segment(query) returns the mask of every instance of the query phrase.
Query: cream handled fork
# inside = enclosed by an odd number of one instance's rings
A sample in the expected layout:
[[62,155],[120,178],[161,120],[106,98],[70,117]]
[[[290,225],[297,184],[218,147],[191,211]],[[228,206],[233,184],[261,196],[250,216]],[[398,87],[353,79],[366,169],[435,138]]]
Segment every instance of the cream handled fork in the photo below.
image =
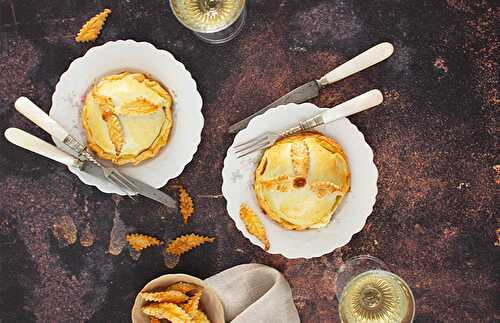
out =
[[249,141],[239,144],[234,147],[238,159],[259,150],[264,149],[271,146],[279,139],[286,136],[314,128],[357,113],[368,109],[383,103],[383,95],[378,89],[374,89],[351,99],[325,111],[307,120],[299,122],[299,124],[280,133],[267,132]]

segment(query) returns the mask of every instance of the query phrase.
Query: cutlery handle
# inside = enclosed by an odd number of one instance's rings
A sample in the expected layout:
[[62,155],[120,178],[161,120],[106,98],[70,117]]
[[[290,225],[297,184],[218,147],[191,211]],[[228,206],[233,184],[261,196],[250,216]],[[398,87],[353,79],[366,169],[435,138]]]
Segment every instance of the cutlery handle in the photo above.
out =
[[327,110],[319,115],[324,123],[329,123],[334,121],[357,113],[371,108],[380,104],[383,102],[383,95],[380,90],[374,89],[353,98],[334,107]]
[[4,134],[7,140],[12,143],[18,146],[53,160],[69,166],[75,167],[79,167],[81,162],[76,158],[68,154],[51,144],[18,128],[8,128]]
[[387,42],[385,42],[374,46],[341,65],[325,75],[318,81],[321,87],[328,85],[354,74],[361,71],[386,59],[392,55],[394,48],[392,44]]
[[18,111],[37,125],[54,137],[61,141],[63,141],[68,136],[68,132],[56,121],[52,118],[29,99],[25,97],[19,97],[15,103],[15,107],[17,111]]
[[374,89],[351,99],[325,111],[311,118],[299,123],[299,125],[288,130],[283,134],[286,135],[314,128],[357,113],[378,105],[383,102],[383,95],[378,89]]

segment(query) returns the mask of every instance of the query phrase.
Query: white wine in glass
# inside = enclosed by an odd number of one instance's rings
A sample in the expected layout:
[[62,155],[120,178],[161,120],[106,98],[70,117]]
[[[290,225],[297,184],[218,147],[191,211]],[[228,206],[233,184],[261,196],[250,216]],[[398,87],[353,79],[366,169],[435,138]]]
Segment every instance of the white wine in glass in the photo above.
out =
[[170,0],[171,7],[177,19],[186,27],[194,32],[201,39],[210,43],[222,43],[230,40],[237,36],[243,26],[246,15],[245,0]]
[[339,271],[337,281],[337,296],[339,299],[339,315],[342,322],[347,323],[411,323],[413,320],[415,309],[414,297],[408,285],[398,276],[385,270],[386,266],[379,259],[369,256],[359,256],[346,261]]

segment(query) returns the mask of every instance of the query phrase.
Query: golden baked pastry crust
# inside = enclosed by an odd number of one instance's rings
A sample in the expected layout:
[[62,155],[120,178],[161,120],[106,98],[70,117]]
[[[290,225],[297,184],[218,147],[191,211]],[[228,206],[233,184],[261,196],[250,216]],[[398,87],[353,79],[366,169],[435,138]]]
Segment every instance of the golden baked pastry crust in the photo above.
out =
[[87,133],[87,146],[101,158],[111,160],[114,164],[121,165],[129,163],[137,164],[144,160],[154,157],[159,151],[167,143],[172,126],[172,96],[157,82],[147,78],[144,74],[125,72],[105,77],[92,87],[86,96],[82,114],[82,120],[83,126]]
[[329,222],[336,209],[350,189],[350,172],[346,156],[340,145],[330,138],[316,132],[305,132],[281,139],[265,151],[256,170],[254,188],[257,200],[264,213],[284,228],[291,230],[301,230],[325,227]]

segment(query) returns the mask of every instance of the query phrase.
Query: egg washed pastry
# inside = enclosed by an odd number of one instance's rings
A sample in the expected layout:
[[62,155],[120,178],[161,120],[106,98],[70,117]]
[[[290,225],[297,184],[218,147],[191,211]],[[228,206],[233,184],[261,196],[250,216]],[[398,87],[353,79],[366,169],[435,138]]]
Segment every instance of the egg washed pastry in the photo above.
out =
[[291,230],[301,230],[324,227],[329,223],[336,209],[350,188],[350,173],[347,158],[340,145],[330,138],[315,132],[305,132],[281,139],[265,151],[256,170],[254,188],[258,202],[264,213],[284,228]]
[[120,74],[105,77],[92,87],[86,96],[82,114],[83,125],[87,133],[87,146],[101,158],[111,160],[114,164],[121,165],[129,163],[137,164],[144,160],[154,157],[167,142],[172,126],[172,98],[168,91],[157,82],[148,78],[144,74],[124,72]]

